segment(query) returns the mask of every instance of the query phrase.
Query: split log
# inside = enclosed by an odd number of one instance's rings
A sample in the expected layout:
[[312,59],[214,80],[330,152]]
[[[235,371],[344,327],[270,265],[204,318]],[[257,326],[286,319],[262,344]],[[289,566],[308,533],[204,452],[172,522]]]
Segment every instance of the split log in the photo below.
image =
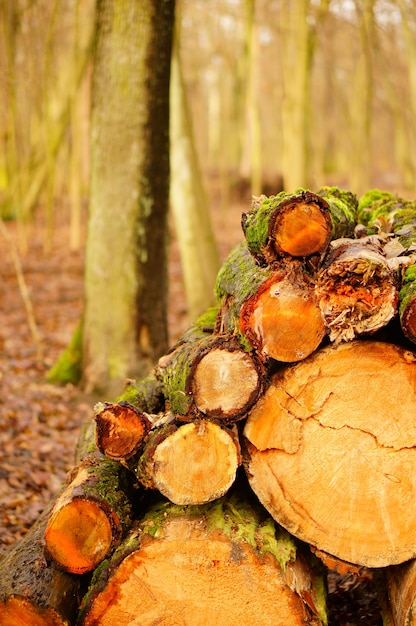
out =
[[146,442],[145,450],[139,460],[136,471],[137,478],[145,487],[157,490],[175,504],[203,504],[224,496],[235,481],[237,470],[241,462],[240,447],[237,432],[210,421],[204,420],[178,426],[173,422],[153,431]]
[[249,250],[260,265],[269,265],[282,258],[293,257],[307,257],[324,254],[330,242],[332,233],[331,221],[328,203],[322,197],[309,191],[302,190],[296,195],[285,192],[270,197],[262,196],[253,198],[251,212],[243,213],[242,220],[242,226]]
[[247,443],[244,462],[251,487],[275,520],[300,539],[344,561],[373,568],[400,563],[416,556],[414,524],[416,517],[416,484],[413,477],[416,460],[416,354],[392,344],[366,340],[356,340],[349,343],[327,346],[294,366],[284,368],[275,374],[267,391],[250,412],[244,431]]
[[232,251],[219,272],[215,289],[217,298],[221,305],[221,319],[225,330],[230,333],[239,332],[244,340],[265,360],[270,358],[284,362],[294,362],[305,358],[319,346],[326,334],[326,330],[315,294],[315,284],[306,273],[299,262],[286,263],[285,267],[265,268],[258,267],[244,242]]
[[170,354],[160,360],[158,374],[163,381],[165,397],[171,411],[180,419],[187,421],[199,418],[208,418],[232,422],[244,418],[263,390],[264,366],[256,354],[247,350],[237,338],[228,335],[202,336],[197,334],[181,344]]
[[152,426],[152,422],[149,415],[131,405],[124,401],[116,403],[99,403],[95,406],[96,440],[98,450],[108,458],[114,460],[127,460],[137,454],[141,448],[146,437]]
[[91,571],[114,550],[131,524],[132,520],[132,505],[128,495],[132,489],[129,473],[122,465],[99,454],[91,437],[92,428],[88,428],[86,438],[81,440],[77,454],[81,458],[68,477],[68,484],[56,500],[45,528],[45,554],[67,572],[82,574]]
[[362,334],[371,334],[383,327],[396,315],[398,303],[398,287],[396,274],[391,268],[380,248],[369,240],[338,239],[332,242],[329,251],[317,276],[316,295],[331,341],[349,341]]
[[316,626],[326,623],[324,584],[319,572],[309,554],[298,552],[294,540],[282,530],[277,530],[272,519],[247,501],[229,497],[201,507],[177,507],[165,502],[152,508],[126,543],[117,550],[110,562],[97,572],[81,609],[79,622],[80,626],[109,626],[139,623],[143,626],[161,623],[171,626],[178,624],[185,626],[228,626],[233,623],[242,626],[281,624],[288,626]]
[[414,343],[416,343],[416,264],[414,264],[405,269],[401,290],[399,293],[399,314],[401,327],[405,336]]
[[0,625],[5,626],[67,626],[73,623],[75,618],[82,595],[82,581],[80,577],[64,572],[54,563],[48,564],[43,554],[44,547],[43,540],[44,532],[50,512],[48,508],[40,517],[24,538],[15,544],[0,562]]

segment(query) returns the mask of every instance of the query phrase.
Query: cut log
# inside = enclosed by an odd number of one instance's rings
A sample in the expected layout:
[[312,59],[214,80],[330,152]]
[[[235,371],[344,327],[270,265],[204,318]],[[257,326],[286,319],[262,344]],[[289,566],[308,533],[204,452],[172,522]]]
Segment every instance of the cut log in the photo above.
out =
[[399,309],[400,323],[404,334],[411,342],[416,343],[416,264],[407,267],[405,271],[401,289],[399,293]]
[[67,626],[73,623],[82,595],[81,585],[82,581],[80,577],[64,572],[53,563],[48,564],[44,557],[43,535],[50,511],[48,508],[40,517],[24,538],[15,544],[0,562],[0,626]]
[[281,258],[294,257],[307,257],[324,254],[330,242],[332,233],[331,221],[328,203],[318,195],[308,191],[302,191],[295,195],[283,192],[275,196],[261,196],[253,199],[251,211],[243,214],[242,219],[242,226],[249,250],[260,265],[268,265]]
[[331,341],[349,341],[362,334],[371,334],[383,327],[396,315],[398,303],[398,289],[396,273],[392,269],[378,247],[369,241],[346,239],[340,239],[331,243],[330,251],[327,255],[322,268],[318,273],[316,287],[316,295]]
[[131,405],[124,401],[116,403],[98,403],[95,407],[96,435],[96,441],[98,450],[108,458],[114,460],[127,460],[137,454],[141,448],[145,438],[152,426],[152,422],[149,415]]
[[93,570],[105,558],[109,555],[120,542],[125,531],[130,527],[132,518],[132,507],[127,494],[131,487],[128,482],[127,470],[118,463],[109,460],[102,456],[96,457],[92,455],[83,459],[74,469],[69,483],[55,503],[45,529],[45,554],[67,572],[82,574]]
[[178,418],[187,421],[203,417],[231,422],[243,419],[263,390],[264,366],[256,354],[245,349],[237,337],[226,335],[217,335],[205,337],[191,337],[159,364],[159,375],[163,381],[164,391],[168,405]]
[[294,366],[284,368],[275,374],[267,391],[250,412],[244,431],[247,443],[244,462],[251,487],[275,520],[300,539],[346,562],[374,568],[403,562],[416,555],[414,524],[416,517],[416,484],[414,478],[416,459],[416,354],[400,347],[383,342],[356,340],[349,343],[328,346]]
[[305,358],[319,346],[326,334],[326,330],[315,294],[315,284],[305,272],[299,262],[286,263],[285,267],[273,269],[258,268],[244,243],[234,249],[220,271],[216,286],[217,297],[221,303],[221,315],[224,326],[228,332],[233,332],[237,329],[253,349],[265,360],[271,358],[284,362],[294,362]]
[[106,626],[138,624],[145,626],[157,624],[192,626],[228,626],[236,624],[240,626],[264,626],[272,624],[288,626],[315,626],[326,623],[324,588],[322,577],[305,555],[296,552],[296,545],[286,532],[276,530],[272,519],[247,502],[226,498],[202,507],[179,507],[164,503],[151,509],[126,544],[118,549],[113,558],[95,577],[81,610],[79,626]]
[[169,424],[152,432],[146,443],[145,450],[138,463],[136,474],[138,479],[145,487],[158,490],[172,502],[180,505],[191,504],[203,504],[224,496],[235,481],[237,470],[241,462],[240,447],[236,432],[212,422],[204,420],[181,425]]

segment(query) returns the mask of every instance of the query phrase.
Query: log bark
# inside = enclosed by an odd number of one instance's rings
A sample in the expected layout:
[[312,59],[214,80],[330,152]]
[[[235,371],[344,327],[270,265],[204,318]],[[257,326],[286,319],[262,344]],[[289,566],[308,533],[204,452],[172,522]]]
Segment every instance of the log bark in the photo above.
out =
[[179,507],[164,503],[152,508],[130,538],[115,554],[111,562],[96,575],[80,613],[79,626],[109,626],[139,623],[143,626],[160,623],[170,626],[176,624],[195,626],[238,624],[242,626],[281,624],[288,626],[315,626],[326,623],[326,617],[323,580],[307,556],[297,552],[295,541],[286,533],[276,529],[271,518],[247,501],[229,497],[201,507]]
[[284,368],[275,374],[267,391],[250,412],[244,430],[247,446],[244,452],[246,469],[252,489],[275,520],[300,539],[344,561],[373,568],[403,562],[416,556],[416,542],[413,528],[416,515],[416,489],[413,470],[416,460],[416,429],[414,417],[416,409],[416,354],[392,344],[367,340],[356,341],[326,347],[294,366]]
[[253,199],[251,211],[243,214],[242,219],[242,226],[249,250],[260,265],[268,265],[281,258],[294,257],[308,257],[325,253],[331,239],[332,229],[328,203],[318,195],[308,191],[301,190],[297,195],[283,192],[275,196],[260,196]]
[[82,586],[83,582],[80,577],[64,572],[54,563],[49,563],[45,560],[43,538],[46,525],[51,509],[47,509],[40,517],[25,537],[14,545],[0,563],[0,625],[5,626],[67,626],[73,623],[82,595]]
[[117,398],[117,402],[126,402],[143,413],[154,414],[164,410],[164,400],[163,389],[161,381],[156,376],[154,371],[150,375],[143,379],[137,380],[129,380],[123,393]]
[[331,243],[331,247],[317,276],[316,295],[322,315],[331,341],[349,341],[362,334],[372,334],[387,324],[397,314],[398,298],[398,286],[396,273],[391,268],[379,247],[367,240],[340,239]]
[[136,472],[137,478],[145,487],[157,490],[175,504],[186,505],[205,504],[225,495],[235,481],[237,470],[241,462],[240,446],[237,433],[216,423],[205,420],[181,425],[170,423],[154,430],[147,440],[144,452],[138,462]]
[[394,626],[411,626],[415,623],[416,609],[416,560],[413,559],[398,566],[389,567],[386,572],[388,598]]
[[329,206],[329,210],[331,219],[332,230],[331,239],[334,240],[339,238],[352,237],[356,226],[357,220],[358,200],[356,195],[349,190],[345,190],[335,187],[324,186],[317,191],[317,195],[325,199]]
[[95,406],[96,440],[98,450],[108,458],[114,460],[127,460],[137,454],[141,448],[146,437],[152,426],[152,422],[150,416],[124,401],[116,403],[99,403]]
[[258,398],[263,389],[264,369],[262,362],[255,353],[248,351],[237,338],[222,334],[211,336],[197,335],[189,337],[166,358],[159,362],[158,374],[162,380],[167,403],[178,418],[187,421],[199,418],[207,418],[230,422],[236,421],[245,417],[249,409]]
[[48,560],[52,560],[67,572],[78,574],[83,574],[92,570],[115,549],[132,523],[132,505],[129,495],[132,490],[132,482],[127,471],[122,465],[99,454],[92,437],[94,429],[88,424],[81,436],[77,451],[77,463],[68,477],[68,483],[55,502],[45,528],[45,554]]
[[416,344],[416,264],[414,264],[405,269],[403,280],[399,294],[399,314],[401,327],[405,336],[412,342]]

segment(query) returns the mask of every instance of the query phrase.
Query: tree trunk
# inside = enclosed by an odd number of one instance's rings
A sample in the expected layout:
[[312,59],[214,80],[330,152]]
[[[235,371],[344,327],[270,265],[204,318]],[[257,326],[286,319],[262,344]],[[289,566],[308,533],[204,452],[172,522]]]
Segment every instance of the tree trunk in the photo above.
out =
[[325,603],[322,579],[312,566],[309,557],[297,551],[295,543],[284,531],[276,530],[272,520],[247,501],[229,497],[201,507],[177,507],[165,502],[152,508],[138,528],[95,580],[87,596],[80,614],[80,626],[91,626],[98,623],[103,626],[139,623],[143,626],[159,623],[195,626],[238,624],[244,626],[278,624],[302,626],[315,626],[326,623]]
[[80,577],[64,572],[55,563],[47,563],[44,556],[44,547],[43,538],[46,525],[51,509],[47,509],[21,541],[16,543],[7,555],[0,561],[0,625],[5,626],[67,626],[73,622],[81,597],[81,586],[83,582]]
[[186,505],[196,505],[210,502],[225,495],[235,481],[237,469],[241,461],[239,440],[236,432],[213,422],[203,420],[187,424],[168,423],[160,428],[155,428],[147,439],[143,453],[139,459],[135,472],[138,479],[145,487],[157,490],[175,504]]
[[416,551],[416,543],[413,530],[416,513],[415,483],[412,478],[416,455],[416,430],[414,418],[416,407],[416,355],[392,344],[370,341],[356,340],[349,343],[324,348],[304,361],[280,371],[273,377],[270,387],[249,414],[244,431],[247,442],[246,465],[251,487],[274,518],[295,536],[344,561],[369,567],[379,567],[402,562],[413,557]]
[[116,2],[112,0],[100,0],[98,7],[96,52],[93,79],[93,99],[91,123],[91,189],[86,254],[83,368],[86,388],[117,395],[126,377],[143,377],[167,347],[167,222],[169,178],[169,85],[171,48],[175,1]]

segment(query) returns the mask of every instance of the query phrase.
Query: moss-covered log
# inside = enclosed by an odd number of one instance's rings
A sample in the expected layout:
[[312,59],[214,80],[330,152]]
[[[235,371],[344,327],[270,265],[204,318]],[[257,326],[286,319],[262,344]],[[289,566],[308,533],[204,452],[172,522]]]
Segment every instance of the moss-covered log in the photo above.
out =
[[333,241],[322,267],[317,274],[316,295],[331,341],[351,340],[362,334],[371,334],[383,327],[396,315],[398,304],[398,286],[396,272],[392,270],[380,248],[368,240],[341,239]]
[[162,383],[156,376],[154,371],[150,375],[143,379],[137,380],[129,380],[124,391],[117,399],[117,403],[125,402],[132,406],[141,412],[149,414],[155,414],[164,410],[164,397]]
[[329,206],[329,210],[331,221],[332,230],[331,239],[338,239],[344,237],[352,237],[357,223],[358,200],[356,195],[351,191],[332,186],[324,186],[317,191],[317,195],[325,199]]
[[416,354],[392,344],[367,340],[356,341],[327,346],[294,366],[283,368],[273,377],[270,387],[251,411],[244,428],[247,445],[245,464],[251,487],[275,520],[300,539],[346,562],[372,568],[382,567],[403,562],[416,556],[414,524],[416,517],[416,484],[413,478],[416,459]]
[[224,334],[203,336],[191,335],[172,352],[159,362],[158,374],[163,382],[164,393],[168,407],[178,418],[187,421],[202,417],[230,422],[242,419],[259,396],[263,388],[264,368],[262,362],[255,353],[247,351],[237,337]]
[[236,431],[206,420],[179,425],[172,423],[154,429],[146,442],[143,454],[140,456],[136,469],[136,476],[145,487],[157,490],[175,504],[203,504],[224,496],[235,481],[238,467],[241,462],[240,446]]
[[124,533],[131,526],[132,508],[130,500],[126,494],[131,487],[127,483],[127,471],[120,464],[102,457],[97,459],[85,458],[75,469],[69,484],[56,501],[45,529],[45,553],[68,572],[82,574],[93,570],[120,542]]
[[50,511],[48,508],[40,517],[24,538],[15,544],[0,562],[0,625],[5,626],[69,626],[75,623],[75,619],[82,593],[81,585],[84,583],[80,577],[64,572],[55,563],[47,563],[44,556],[44,546],[43,537]]
[[163,502],[149,510],[144,519],[110,561],[97,570],[81,610],[79,626],[109,626],[139,623],[143,626],[159,623],[189,626],[229,626],[234,623],[243,626],[281,624],[288,626],[316,626],[327,623],[325,603],[325,585],[316,562],[308,552],[302,553],[292,538],[286,532],[276,528],[271,518],[264,513],[263,509],[245,499],[227,496],[208,505],[197,507],[182,507]]
[[242,219],[242,226],[249,250],[260,265],[268,265],[279,259],[289,257],[308,257],[324,254],[331,239],[332,229],[328,203],[321,197],[309,191],[299,190],[294,194],[283,192],[275,196],[261,196],[253,199],[251,211],[243,214]]
[[152,422],[149,415],[131,405],[124,401],[114,403],[98,403],[95,408],[96,436],[97,446],[100,452],[110,459],[115,460],[126,460],[138,453],[143,443],[145,438],[152,426]]
[[405,269],[401,288],[399,294],[399,313],[401,326],[404,334],[408,339],[414,343],[416,343],[416,264],[414,264]]
[[414,559],[400,565],[389,567],[386,572],[388,598],[394,626],[411,626],[415,624],[416,614],[416,560]]
[[293,362],[305,358],[317,348],[327,333],[315,294],[315,285],[298,261],[293,261],[275,269],[259,267],[250,254],[246,245],[242,243],[233,250],[219,272],[216,285],[216,294],[221,306],[221,318],[223,326],[229,333],[239,333],[252,349],[264,360],[271,358],[284,362]]
[[397,249],[399,253],[408,252],[415,252],[416,248],[416,201],[403,199],[392,193],[376,189],[367,191],[359,200],[358,211],[358,221],[366,227],[364,234],[386,234],[394,237],[395,241],[399,246]]

